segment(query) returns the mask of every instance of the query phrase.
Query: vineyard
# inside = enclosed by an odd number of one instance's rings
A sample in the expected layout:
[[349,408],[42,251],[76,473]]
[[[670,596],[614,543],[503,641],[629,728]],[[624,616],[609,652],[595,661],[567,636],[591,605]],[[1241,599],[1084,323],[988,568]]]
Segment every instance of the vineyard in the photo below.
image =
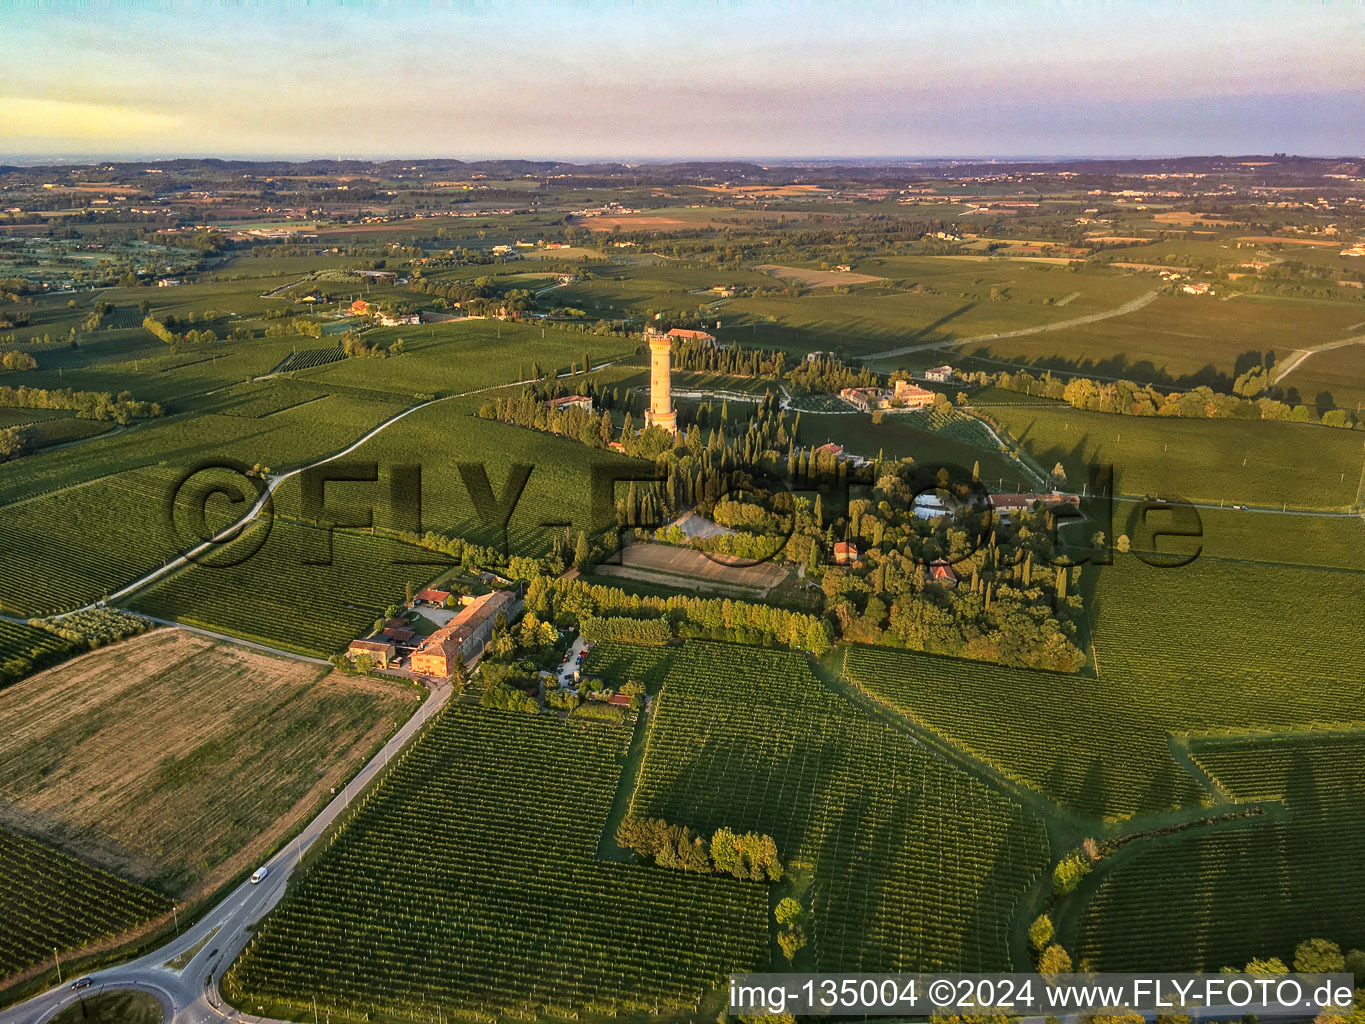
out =
[[1359,868],[1365,861],[1365,735],[1322,737],[1300,734],[1290,738],[1224,741],[1196,748],[1199,761],[1237,800],[1282,797],[1284,811],[1209,830],[1158,840],[1112,870],[1090,903],[1081,922],[1077,953],[1099,969],[1125,970],[1239,967],[1253,957],[1279,956],[1288,962],[1298,941],[1327,936],[1345,948],[1365,946],[1365,880]]
[[297,886],[292,888],[226,977],[224,993],[234,1000],[305,1012],[315,996],[319,1008],[436,1021],[462,1011],[505,1017],[540,1012],[655,1010],[696,1005],[703,992],[721,983],[730,971],[755,968],[766,960],[768,901],[763,885],[595,859],[619,772],[626,734],[621,730],[455,705],[448,709],[363,804]]
[[0,610],[27,616],[63,611],[92,602],[158,566],[179,548],[160,510],[173,482],[165,472],[143,470],[124,473],[0,509],[0,560],[6,567],[0,578]]
[[1046,863],[1048,849],[1042,823],[986,786],[931,757],[905,733],[871,719],[818,682],[799,655],[689,641],[667,665],[656,711],[651,715],[645,760],[630,808],[633,817],[661,817],[704,833],[723,827],[772,835],[784,862],[810,868],[812,968],[825,971],[942,969],[991,970],[1010,967],[1007,933],[1014,906]]
[[0,916],[8,923],[0,932],[0,978],[8,977],[28,967],[51,959],[54,948],[67,951],[122,933],[171,910],[172,900],[151,890],[127,882],[14,833],[0,829]]
[[[414,412],[356,450],[351,457],[357,461],[378,461],[383,476],[395,466],[421,464],[421,527],[489,546],[502,543],[496,525],[481,521],[456,462],[482,465],[494,495],[504,495],[510,464],[530,465],[526,486],[517,501],[507,526],[508,554],[541,554],[550,546],[552,524],[570,524],[571,535],[605,525],[594,518],[593,475],[611,468],[621,477],[645,474],[643,463],[559,437],[477,417],[478,400],[441,402]],[[402,527],[389,504],[384,480],[366,490],[358,484],[352,491],[360,508],[374,507],[375,523],[381,527]],[[298,481],[289,481],[276,492],[276,508],[285,515],[298,510]],[[346,510],[347,490],[338,487],[328,493],[328,504]],[[615,526],[614,504],[598,511]]]
[[71,651],[71,644],[46,630],[28,625],[23,625],[0,619],[0,686],[4,686],[28,674],[35,669],[59,659]]
[[[1360,434],[1313,425],[1226,419],[1190,420],[1169,417],[1151,418],[1080,411],[1065,405],[1042,405],[993,405],[988,412],[1045,467],[1061,461],[1073,486],[1086,479],[1091,464],[1113,464],[1117,493],[1133,496],[1156,493],[1197,501],[1296,506],[1306,508],[1340,508],[1354,504],[1365,454]],[[1313,452],[1313,459],[1304,459],[1305,450]]]
[[249,384],[227,389],[215,395],[199,410],[247,418],[261,418],[326,397],[327,392],[316,387],[286,379],[278,379],[262,383]]
[[[166,509],[178,483],[192,470],[210,463],[264,464],[278,469],[339,450],[404,406],[384,396],[364,401],[327,396],[256,419],[206,413],[189,421],[165,421],[68,450],[23,459],[0,486],[20,499],[0,508],[0,558],[8,569],[0,580],[0,610],[30,616],[70,609],[96,600],[152,570],[193,545],[199,534],[172,527]],[[246,508],[230,505],[224,496],[212,508],[241,514]]]
[[281,373],[312,368],[325,365],[345,358],[345,353],[339,345],[295,351],[271,372]]
[[343,384],[389,391],[410,397],[417,390],[446,395],[526,380],[534,376],[533,368],[538,367],[541,375],[550,370],[567,370],[571,364],[581,364],[586,350],[596,363],[632,351],[637,343],[624,338],[596,336],[556,328],[480,320],[382,329],[365,335],[374,344],[387,345],[402,337],[405,350],[401,356],[386,358],[353,358],[305,371],[304,378],[326,385]]
[[1118,565],[1099,570],[1095,638],[1099,677],[1065,676],[948,660],[915,653],[855,647],[848,652],[848,680],[930,731],[976,755],[1008,776],[1095,817],[1118,818],[1197,803],[1201,794],[1193,778],[1171,758],[1167,734],[1203,731],[1265,729],[1365,721],[1365,703],[1354,668],[1365,660],[1365,640],[1342,601],[1343,587],[1354,586],[1355,576],[1201,560],[1181,569],[1159,570],[1120,555]]
[[[350,640],[365,633],[386,606],[403,602],[408,581],[418,590],[442,569],[430,559],[443,557],[384,538],[338,530],[333,533],[329,557],[327,530],[278,520],[273,522],[263,546],[235,565],[188,565],[128,598],[129,608],[151,616],[224,632],[286,650],[323,657],[340,652]],[[256,547],[267,525],[262,519],[220,553],[227,562]],[[422,559],[427,564],[403,564]],[[311,564],[330,558],[330,564]]]

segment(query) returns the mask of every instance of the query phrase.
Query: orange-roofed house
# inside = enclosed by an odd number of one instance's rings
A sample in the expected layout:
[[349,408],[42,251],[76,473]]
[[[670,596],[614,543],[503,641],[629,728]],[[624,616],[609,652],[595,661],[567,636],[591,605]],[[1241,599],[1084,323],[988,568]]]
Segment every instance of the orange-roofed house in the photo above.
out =
[[351,304],[349,312],[353,315],[365,315],[369,313],[371,309],[370,305],[367,301],[358,299]]
[[958,582],[958,578],[952,566],[943,559],[936,559],[930,563],[930,574],[932,581],[948,587],[955,587]]
[[836,542],[834,546],[834,556],[836,564],[850,564],[855,563],[858,559],[859,552],[855,544],[846,542]]

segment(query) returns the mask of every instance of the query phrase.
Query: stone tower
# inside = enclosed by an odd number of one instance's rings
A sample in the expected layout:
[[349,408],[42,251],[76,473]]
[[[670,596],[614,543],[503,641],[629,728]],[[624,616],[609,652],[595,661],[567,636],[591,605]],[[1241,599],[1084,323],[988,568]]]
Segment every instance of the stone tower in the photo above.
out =
[[647,331],[646,336],[650,349],[650,403],[645,413],[645,424],[661,427],[673,435],[677,434],[677,415],[671,400],[671,340],[668,335]]

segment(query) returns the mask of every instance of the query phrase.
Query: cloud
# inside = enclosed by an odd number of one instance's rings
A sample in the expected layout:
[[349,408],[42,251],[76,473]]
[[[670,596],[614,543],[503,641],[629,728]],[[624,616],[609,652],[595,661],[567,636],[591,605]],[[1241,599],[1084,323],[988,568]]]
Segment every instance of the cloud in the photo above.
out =
[[95,141],[118,141],[130,143],[167,142],[164,136],[177,130],[180,124],[180,117],[122,106],[65,100],[9,97],[0,97],[0,136],[15,141],[23,139],[66,139],[77,138]]

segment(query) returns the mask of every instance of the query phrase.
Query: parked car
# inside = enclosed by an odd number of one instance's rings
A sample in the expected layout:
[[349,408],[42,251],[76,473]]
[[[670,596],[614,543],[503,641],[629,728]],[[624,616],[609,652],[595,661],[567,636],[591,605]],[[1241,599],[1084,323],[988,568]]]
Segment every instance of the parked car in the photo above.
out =
[[253,873],[250,879],[251,884],[258,884],[267,877],[268,871],[266,867],[262,866]]

